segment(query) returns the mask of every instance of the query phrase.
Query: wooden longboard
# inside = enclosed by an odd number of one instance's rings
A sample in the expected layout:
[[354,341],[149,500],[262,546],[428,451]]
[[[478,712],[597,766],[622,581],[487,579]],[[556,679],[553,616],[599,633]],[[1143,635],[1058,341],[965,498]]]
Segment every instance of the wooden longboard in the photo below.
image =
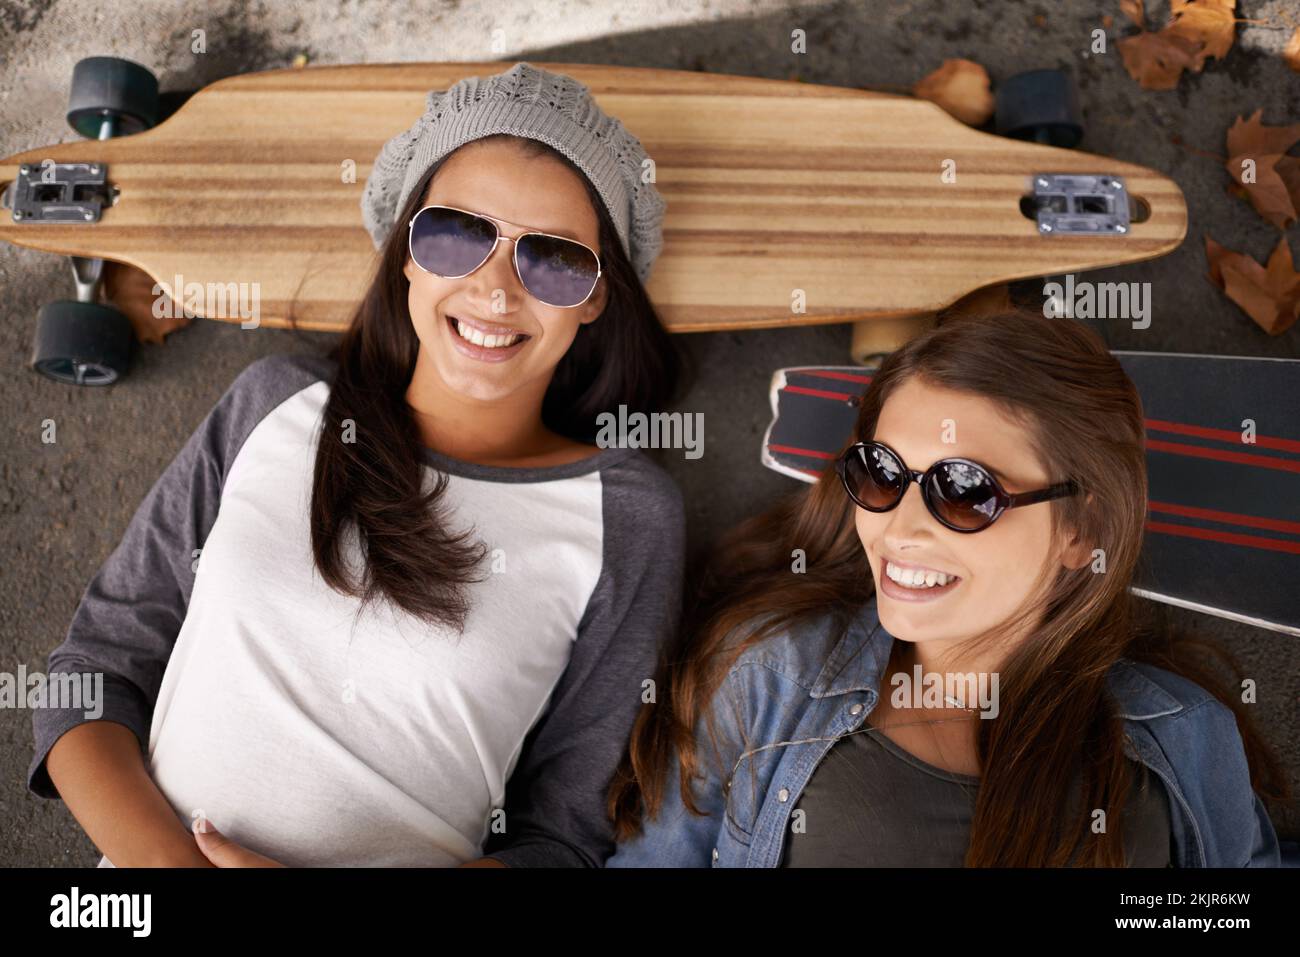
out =
[[[541,63],[578,79],[641,140],[656,165],[656,185],[667,202],[664,248],[647,288],[668,328],[685,332],[853,321],[934,312],[978,288],[1025,277],[1073,272],[1153,258],[1174,250],[1186,234],[1187,208],[1175,182],[1149,169],[1099,156],[1007,139],[969,129],[929,102],[899,96],[803,83],[669,70]],[[340,331],[365,286],[374,248],[361,222],[359,200],[373,161],[386,140],[409,127],[423,111],[427,91],[508,68],[500,62],[315,67],[277,70],[225,78],[199,91],[157,128],[112,140],[72,142],[33,149],[0,161],[0,192],[24,164],[87,162],[107,164],[107,180],[120,194],[96,224],[15,223],[7,211],[0,215],[0,239],[45,251],[124,262],[147,272],[173,297],[174,276],[202,284],[257,283],[262,325],[285,326],[291,298],[301,328]],[[1117,176],[1150,206],[1151,216],[1122,235],[1043,235],[1019,207],[1035,173],[1090,173]],[[356,164],[354,182],[342,176],[348,163]]]
[[[1289,634],[1300,635],[1300,360],[1129,352],[1115,352],[1142,397],[1147,432],[1148,510],[1143,558],[1134,592],[1144,597]],[[861,367],[806,367],[777,370],[770,387],[773,418],[763,441],[762,460],[767,467],[807,482],[815,481],[851,439],[857,416],[857,401],[869,386],[873,370]],[[1244,420],[1254,422],[1253,441],[1245,441]]]

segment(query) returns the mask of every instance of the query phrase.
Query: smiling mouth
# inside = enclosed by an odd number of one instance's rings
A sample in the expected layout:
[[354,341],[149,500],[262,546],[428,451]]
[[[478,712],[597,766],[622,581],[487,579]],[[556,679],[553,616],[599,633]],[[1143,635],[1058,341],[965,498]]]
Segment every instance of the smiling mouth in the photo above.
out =
[[462,319],[449,315],[446,320],[453,333],[463,340],[480,348],[493,349],[506,349],[528,340],[532,336],[513,330],[502,329],[499,331],[489,332],[479,328]]
[[960,576],[952,575],[919,566],[902,566],[884,558],[882,566],[882,574],[900,587],[921,591],[932,589],[942,590],[961,581]]

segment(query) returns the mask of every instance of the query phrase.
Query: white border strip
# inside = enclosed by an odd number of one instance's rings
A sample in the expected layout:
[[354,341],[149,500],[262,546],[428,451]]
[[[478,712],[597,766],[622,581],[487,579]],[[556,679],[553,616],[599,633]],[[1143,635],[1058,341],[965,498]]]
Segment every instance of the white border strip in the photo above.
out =
[[1280,633],[1296,636],[1300,636],[1300,628],[1250,617],[1239,613],[1219,609],[1207,605],[1154,592],[1136,587],[1130,587],[1130,592],[1141,597],[1213,616],[1246,624]]
[[1168,358],[1176,359],[1183,358],[1198,358],[1237,361],[1294,363],[1300,368],[1300,359],[1281,357],[1244,356],[1183,353],[1173,353],[1146,351],[1113,350],[1111,355],[1120,356],[1130,356]]
[[764,433],[760,449],[760,462],[766,468],[808,484],[816,484],[818,478],[794,467],[783,465],[769,454],[768,450],[771,434],[778,420],[779,402],[779,393],[787,384],[787,373],[795,373],[810,370],[839,369],[872,372],[879,372],[879,362],[873,364],[857,366],[852,365],[787,367],[774,371],[769,388],[769,401],[772,417]]

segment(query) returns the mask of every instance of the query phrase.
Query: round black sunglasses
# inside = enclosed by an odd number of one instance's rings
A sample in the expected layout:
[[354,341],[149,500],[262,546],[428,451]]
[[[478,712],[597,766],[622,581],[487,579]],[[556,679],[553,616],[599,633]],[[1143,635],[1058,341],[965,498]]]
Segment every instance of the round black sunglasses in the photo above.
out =
[[937,461],[923,472],[908,468],[897,453],[884,443],[870,441],[853,443],[837,460],[836,469],[846,491],[855,504],[866,510],[877,513],[890,511],[901,502],[909,485],[914,481],[919,485],[925,506],[932,516],[947,528],[964,533],[977,532],[989,527],[1005,510],[1077,494],[1080,486],[1072,480],[1033,491],[1010,494],[1003,489],[987,468],[969,459],[949,458]]

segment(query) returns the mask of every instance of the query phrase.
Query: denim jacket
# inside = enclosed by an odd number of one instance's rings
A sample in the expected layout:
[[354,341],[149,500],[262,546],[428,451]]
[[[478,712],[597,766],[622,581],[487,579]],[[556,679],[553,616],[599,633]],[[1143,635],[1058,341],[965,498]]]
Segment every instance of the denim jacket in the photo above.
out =
[[[675,767],[660,812],[636,838],[619,845],[607,867],[778,867],[791,814],[817,765],[840,736],[862,727],[874,706],[894,638],[880,625],[874,598],[859,609],[847,629],[834,628],[830,615],[775,635],[747,649],[734,664],[711,705],[724,768],[734,768],[730,781],[723,782],[703,721],[697,731],[703,777],[696,779],[693,792],[706,817],[694,816],[682,804]],[[1108,686],[1125,724],[1125,752],[1160,777],[1169,797],[1172,865],[1179,867],[1257,867],[1279,865],[1279,842],[1262,803],[1251,788],[1247,763],[1233,712],[1195,683],[1154,666],[1121,659],[1108,674]]]

